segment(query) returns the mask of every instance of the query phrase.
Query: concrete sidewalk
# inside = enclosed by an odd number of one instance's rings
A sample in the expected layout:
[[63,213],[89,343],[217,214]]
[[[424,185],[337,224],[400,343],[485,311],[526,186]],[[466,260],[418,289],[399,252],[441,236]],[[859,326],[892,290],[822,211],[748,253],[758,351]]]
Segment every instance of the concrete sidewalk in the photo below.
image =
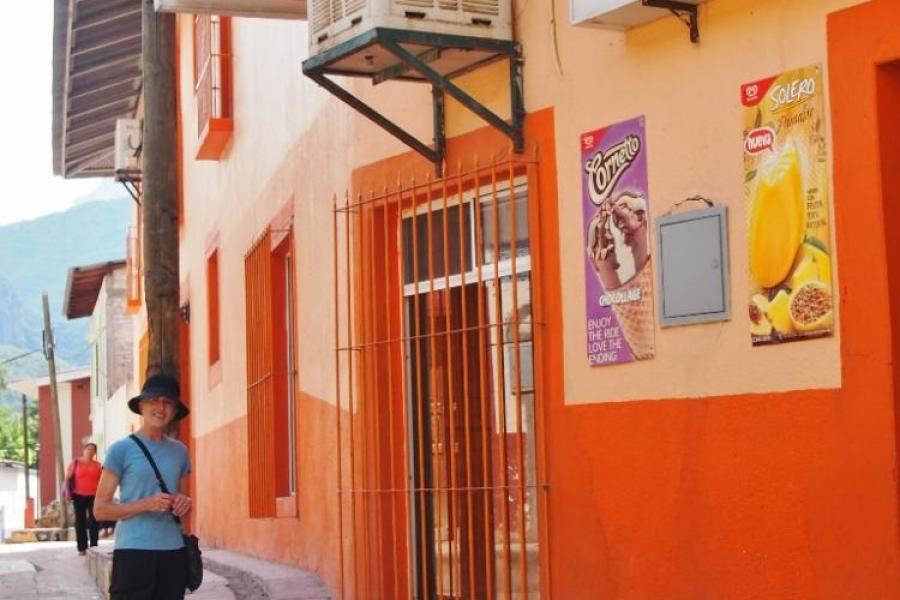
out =
[[211,549],[203,549],[204,566],[208,569],[227,578],[230,587],[235,593],[236,600],[331,600],[332,596],[320,578],[313,573],[277,563],[270,562],[225,550]]
[[88,572],[86,556],[78,556],[74,542],[38,542],[40,543],[0,544],[0,600],[102,600],[103,596]]
[[[0,600],[103,600],[106,596],[112,562],[113,540],[101,540],[99,547],[90,549],[87,556],[78,556],[74,542],[49,542],[14,544],[0,544]],[[331,593],[314,573],[224,550],[203,549],[204,567],[204,582],[200,589],[185,597],[189,600],[331,600]]]
[[[102,540],[99,547],[91,549],[88,553],[86,567],[96,584],[104,593],[99,598],[106,598],[109,587],[109,580],[112,568],[113,541]],[[186,597],[192,600],[239,600],[230,588],[226,579],[204,568],[204,577],[202,586],[195,593],[189,593]]]
[[[332,596],[318,577],[312,573],[276,563],[272,563],[230,551],[202,548],[204,564],[204,578],[202,586],[195,592],[185,596],[190,600],[330,600]],[[88,552],[87,566],[101,590],[107,590],[111,571],[113,545],[111,541],[102,541],[101,546]]]

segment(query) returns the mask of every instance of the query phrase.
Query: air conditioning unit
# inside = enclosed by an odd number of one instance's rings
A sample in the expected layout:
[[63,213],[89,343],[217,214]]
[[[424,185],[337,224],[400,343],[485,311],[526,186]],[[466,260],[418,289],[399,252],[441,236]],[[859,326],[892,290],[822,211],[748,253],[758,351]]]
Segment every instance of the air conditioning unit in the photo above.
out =
[[141,174],[142,121],[138,119],[118,119],[115,126],[114,147],[114,159],[115,177],[117,181],[130,180]]
[[676,10],[682,10],[687,7],[695,7],[705,0],[678,0],[671,2],[648,2],[644,0],[570,0],[570,19],[573,24],[589,23],[616,29],[626,29],[644,24],[670,15],[669,8]]
[[511,40],[511,0],[312,0],[309,18],[310,36],[310,54],[314,56],[372,29],[381,28],[476,37],[500,40]]
[[155,9],[160,12],[168,12],[198,14],[211,14],[229,16],[263,17],[291,19],[305,19],[307,15],[307,0],[154,0]]

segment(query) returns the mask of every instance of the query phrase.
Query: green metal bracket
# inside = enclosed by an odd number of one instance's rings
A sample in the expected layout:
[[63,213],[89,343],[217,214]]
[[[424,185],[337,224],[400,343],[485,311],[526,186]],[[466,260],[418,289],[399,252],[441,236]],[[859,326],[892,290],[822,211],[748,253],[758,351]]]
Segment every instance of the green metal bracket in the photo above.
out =
[[690,41],[695,44],[699,43],[698,6],[692,3],[676,0],[642,0],[642,4],[645,6],[665,9],[670,11],[673,15],[684,23],[689,29]]
[[[303,62],[303,71],[305,75],[433,163],[439,176],[442,172],[446,148],[444,108],[445,94],[449,95],[489,124],[511,139],[515,152],[522,152],[524,148],[523,125],[525,113],[523,103],[520,47],[515,42],[474,37],[380,28],[375,28]],[[371,78],[374,84],[393,79],[424,81],[431,84],[433,102],[433,146],[425,144],[400,126],[330,79],[327,75],[360,76]],[[511,120],[506,121],[459,87],[451,79],[486,64],[504,58],[509,59],[509,73]],[[373,46],[378,44],[398,59],[400,63],[377,73],[353,72],[331,66],[347,57]],[[429,65],[446,49],[481,50],[489,57],[452,73],[440,74]],[[404,48],[403,44],[427,47],[425,51],[417,55]]]
[[[392,79],[396,79],[409,71],[409,66],[403,63],[394,65],[373,76],[373,84],[378,84]],[[440,58],[441,50],[437,48],[431,48],[416,57],[423,62],[428,63]]]

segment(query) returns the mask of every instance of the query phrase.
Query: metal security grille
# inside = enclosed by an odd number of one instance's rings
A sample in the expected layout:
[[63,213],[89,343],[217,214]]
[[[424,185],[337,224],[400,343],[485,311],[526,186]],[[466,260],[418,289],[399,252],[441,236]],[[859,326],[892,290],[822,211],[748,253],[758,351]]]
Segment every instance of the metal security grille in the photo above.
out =
[[337,424],[342,590],[343,598],[538,598],[540,594],[540,535],[538,503],[537,418],[540,393],[533,354],[539,339],[532,317],[532,266],[529,231],[535,219],[531,162],[493,163],[463,171],[441,180],[411,181],[334,202],[337,393]]
[[275,401],[272,314],[271,273],[271,233],[268,228],[245,256],[246,337],[247,351],[247,408],[248,444],[251,450],[248,454],[249,496],[249,513],[252,518],[272,517],[276,516],[275,465]]

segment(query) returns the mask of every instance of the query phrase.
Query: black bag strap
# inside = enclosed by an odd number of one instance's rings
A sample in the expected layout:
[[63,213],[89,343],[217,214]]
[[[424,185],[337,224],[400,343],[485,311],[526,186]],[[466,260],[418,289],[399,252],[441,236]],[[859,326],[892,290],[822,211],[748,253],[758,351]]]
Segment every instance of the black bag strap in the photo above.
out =
[[[155,462],[146,446],[135,434],[132,434],[128,437],[133,440],[139,447],[154,471],[158,484],[162,492],[166,494],[170,493],[167,487]],[[181,521],[179,517],[170,512],[170,513],[177,524],[181,525]]]

